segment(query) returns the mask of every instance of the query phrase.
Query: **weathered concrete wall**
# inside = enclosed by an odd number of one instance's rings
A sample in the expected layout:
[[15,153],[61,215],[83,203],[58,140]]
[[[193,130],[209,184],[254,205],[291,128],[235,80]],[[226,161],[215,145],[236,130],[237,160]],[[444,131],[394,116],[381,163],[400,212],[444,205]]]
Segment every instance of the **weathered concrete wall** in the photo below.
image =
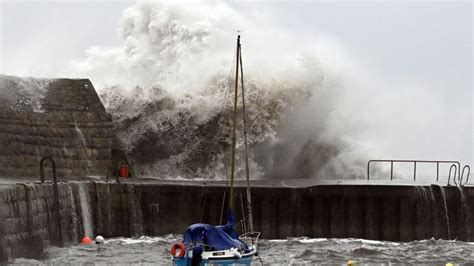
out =
[[143,228],[144,220],[142,216],[142,208],[134,185],[128,184],[113,184],[95,183],[94,189],[97,195],[93,198],[95,228],[96,233],[104,236],[105,237],[113,237],[120,236],[127,237],[140,236],[145,234]]
[[[14,178],[19,177],[39,177],[39,163],[42,157],[51,156],[55,159],[59,178],[83,177],[89,175],[105,176],[111,164],[111,150],[117,145],[113,132],[113,125],[90,81],[86,79],[58,79],[50,80],[26,78],[19,78],[0,75],[0,147],[0,177]],[[48,176],[50,167],[46,167]]]
[[[84,234],[81,209],[79,205],[78,190],[79,184],[69,184],[63,183],[58,186],[59,204],[59,217],[57,208],[54,207],[54,197],[53,188],[51,184],[20,185],[0,191],[0,257],[2,262],[15,257],[30,257],[34,258],[41,255],[45,246],[52,245],[76,244]],[[93,188],[93,185],[81,184],[89,188]]]
[[[255,229],[261,231],[264,238],[284,238],[292,236],[343,238],[347,237],[397,241],[408,241],[431,238],[455,239],[469,241],[474,240],[474,226],[472,214],[474,210],[474,188],[470,187],[406,186],[346,186],[335,185],[333,186],[318,186],[307,188],[252,188],[252,194]],[[190,223],[201,222],[217,224],[221,219],[222,200],[227,189],[223,187],[180,186],[138,185],[134,188],[142,206],[143,217],[145,222],[145,233],[151,235],[160,235],[168,233],[181,233]],[[245,206],[245,190],[238,189],[235,201],[237,219],[241,220],[241,199]]]
[[[51,184],[20,185],[0,191],[0,257],[3,261],[16,257],[38,257],[46,245],[77,244],[84,235],[84,228],[79,185],[87,190],[87,200],[91,208],[94,235],[100,234],[106,237],[176,234],[181,234],[190,224],[198,222],[217,224],[225,221],[222,212],[224,193],[228,194],[227,187],[188,186],[153,184],[60,183],[59,188],[59,223],[54,206],[54,194]],[[262,232],[263,238],[283,238],[295,236],[338,238],[359,238],[396,241],[408,241],[431,238],[454,239],[469,241],[474,240],[474,187],[403,186],[335,185],[326,185],[304,188],[273,188],[257,187],[252,189],[255,229]],[[237,221],[242,219],[241,203],[246,203],[244,188],[237,188],[235,201]],[[242,229],[239,223],[237,230]]]

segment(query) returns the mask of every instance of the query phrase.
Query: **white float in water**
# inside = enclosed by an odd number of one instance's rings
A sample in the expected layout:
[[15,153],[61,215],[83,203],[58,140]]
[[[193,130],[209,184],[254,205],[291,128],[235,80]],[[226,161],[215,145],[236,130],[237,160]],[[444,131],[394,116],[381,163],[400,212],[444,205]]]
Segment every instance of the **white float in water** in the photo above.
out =
[[96,244],[100,244],[104,243],[104,238],[100,235],[98,235],[95,239]]

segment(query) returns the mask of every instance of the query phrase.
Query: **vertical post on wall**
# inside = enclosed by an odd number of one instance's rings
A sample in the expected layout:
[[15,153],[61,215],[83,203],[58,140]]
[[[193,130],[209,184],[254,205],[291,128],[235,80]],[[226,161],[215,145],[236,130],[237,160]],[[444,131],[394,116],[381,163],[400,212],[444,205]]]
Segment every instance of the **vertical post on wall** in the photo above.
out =
[[55,162],[52,157],[46,156],[41,159],[40,164],[40,173],[41,183],[44,183],[45,180],[44,175],[44,163],[47,159],[51,162],[53,178],[53,185],[54,201],[53,212],[57,212],[57,240],[58,240],[57,244],[62,247],[63,246],[62,229],[61,222],[60,207],[59,194],[57,180],[56,167]]
[[439,179],[439,160],[437,163],[437,176],[436,180],[438,183]]
[[393,180],[393,166],[394,162],[392,160],[391,162],[391,180]]
[[417,163],[415,160],[414,165],[414,181],[416,181],[416,171]]

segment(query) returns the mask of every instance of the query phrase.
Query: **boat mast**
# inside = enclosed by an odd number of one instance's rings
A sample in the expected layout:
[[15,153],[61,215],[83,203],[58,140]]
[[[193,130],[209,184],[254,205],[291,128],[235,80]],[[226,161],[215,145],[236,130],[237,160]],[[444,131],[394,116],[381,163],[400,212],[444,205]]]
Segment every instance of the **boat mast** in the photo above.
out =
[[236,143],[237,111],[238,89],[239,62],[240,48],[240,36],[239,34],[237,40],[236,63],[236,74],[235,79],[234,102],[234,106],[232,122],[232,141],[231,164],[231,174],[230,187],[229,204],[229,208],[233,210],[234,202],[234,181],[235,161]]
[[248,151],[247,132],[246,107],[245,104],[245,95],[243,75],[243,71],[242,56],[240,44],[239,45],[239,56],[240,66],[241,78],[242,98],[243,120],[244,135],[245,157],[245,164],[246,176],[247,186],[246,190],[247,198],[247,205],[249,224],[249,228],[250,232],[253,232],[253,218],[251,200],[250,180],[249,167]]

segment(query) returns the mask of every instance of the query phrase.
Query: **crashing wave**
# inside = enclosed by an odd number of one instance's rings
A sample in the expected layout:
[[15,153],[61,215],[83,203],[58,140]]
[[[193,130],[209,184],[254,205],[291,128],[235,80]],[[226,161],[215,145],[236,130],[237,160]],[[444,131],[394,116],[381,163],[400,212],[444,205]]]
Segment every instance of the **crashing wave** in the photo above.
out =
[[[339,178],[362,177],[361,164],[353,157],[354,146],[345,131],[337,125],[339,119],[335,107],[343,87],[338,76],[315,56],[301,56],[299,51],[293,53],[294,41],[268,30],[261,30],[265,26],[242,16],[225,4],[188,6],[140,1],[124,12],[121,30],[124,42],[123,46],[110,49],[94,48],[88,50],[88,59],[76,63],[77,71],[90,77],[101,88],[100,95],[115,124],[117,134],[124,144],[137,174],[141,176],[164,178],[182,177],[186,178],[225,179],[228,171],[230,134],[230,90],[232,77],[226,74],[232,65],[232,47],[235,33],[232,28],[239,25],[249,30],[245,31],[243,47],[250,155],[251,178],[331,178],[337,174]],[[273,38],[285,51],[264,52],[265,45],[257,46],[251,43],[264,44]],[[242,170],[243,158],[237,161],[237,177],[243,177]],[[238,153],[242,153],[242,135],[237,142]],[[238,132],[242,132],[241,123]]]

